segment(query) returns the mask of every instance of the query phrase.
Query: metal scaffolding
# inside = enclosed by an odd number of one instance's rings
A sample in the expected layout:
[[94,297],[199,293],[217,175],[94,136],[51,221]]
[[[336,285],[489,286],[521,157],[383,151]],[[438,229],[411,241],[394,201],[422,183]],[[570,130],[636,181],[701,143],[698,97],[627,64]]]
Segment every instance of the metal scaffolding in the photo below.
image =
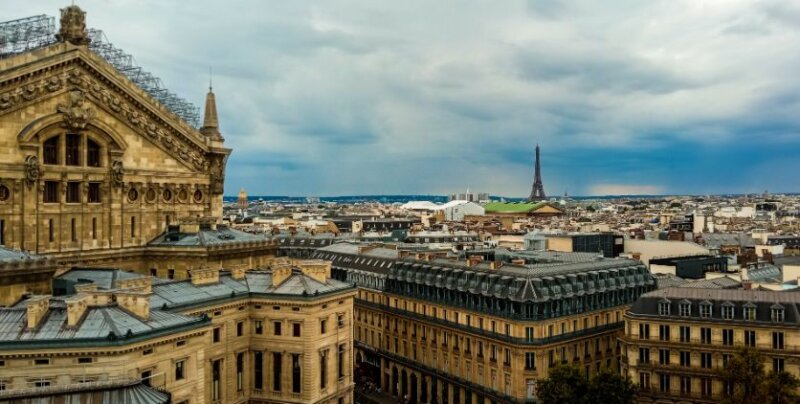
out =
[[[88,29],[88,34],[91,39],[89,49],[109,63],[133,82],[172,112],[195,128],[200,127],[200,109],[196,106],[166,89],[161,79],[137,66],[133,56],[114,46],[105,36],[102,30]],[[44,15],[29,17],[0,23],[0,59],[50,45],[56,42],[55,18]]]

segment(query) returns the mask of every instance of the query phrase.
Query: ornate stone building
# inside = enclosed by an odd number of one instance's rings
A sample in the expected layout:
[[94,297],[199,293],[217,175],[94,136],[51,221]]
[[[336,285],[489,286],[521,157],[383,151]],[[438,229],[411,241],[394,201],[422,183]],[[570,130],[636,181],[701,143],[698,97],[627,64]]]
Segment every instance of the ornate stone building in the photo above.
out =
[[172,403],[190,404],[213,403],[314,403],[339,404],[352,402],[352,316],[355,287],[330,278],[330,263],[315,260],[291,261],[285,259],[274,262],[270,268],[247,271],[241,268],[224,271],[209,268],[193,270],[191,280],[168,280],[111,269],[72,269],[54,279],[53,296],[31,296],[9,308],[0,308],[0,400],[32,400],[64,392],[78,397],[92,388],[104,394],[123,386],[135,385],[139,381],[168,395]]
[[[51,20],[40,16],[0,24],[5,40],[0,57],[0,242],[5,248],[48,258],[53,262],[45,266],[29,266],[29,277],[37,273],[41,280],[72,266],[112,267],[165,277],[186,278],[189,270],[206,265],[228,267],[232,265],[261,266],[275,255],[276,244],[263,237],[257,239],[215,225],[221,217],[226,163],[231,150],[223,146],[214,92],[209,88],[201,127],[196,109],[160,86],[158,79],[130,63],[131,57],[107,42],[101,32],[86,28],[85,13],[75,5],[61,9],[60,27],[56,33]],[[42,293],[42,289],[3,286],[2,304],[17,300],[24,292]],[[8,262],[0,276],[10,275],[15,263]],[[192,238],[203,242],[180,242]]]
[[642,294],[656,288],[652,276],[640,262],[624,259],[606,259],[588,253],[528,252],[502,255],[498,249],[490,260],[471,256],[466,261],[441,258],[426,252],[407,253],[384,247],[340,243],[318,249],[311,257],[333,261],[333,277],[355,283],[359,288],[355,303],[356,364],[361,376],[372,379],[385,391],[399,398],[407,397],[410,403],[464,404],[505,403],[524,403],[536,399],[537,380],[547,377],[550,368],[561,363],[576,364],[589,376],[604,368],[618,369],[620,353],[617,338],[622,335],[624,311]]

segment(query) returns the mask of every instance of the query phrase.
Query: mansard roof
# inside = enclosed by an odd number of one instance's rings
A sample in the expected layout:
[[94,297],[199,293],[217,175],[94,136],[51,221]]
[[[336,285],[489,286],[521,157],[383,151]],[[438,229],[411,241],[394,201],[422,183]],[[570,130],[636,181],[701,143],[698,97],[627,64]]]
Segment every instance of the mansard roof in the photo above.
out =
[[[637,316],[659,316],[657,303],[664,299],[669,300],[671,305],[675,306],[668,317],[674,317],[678,319],[700,319],[701,314],[700,310],[690,310],[691,316],[680,316],[676,306],[682,301],[688,301],[693,308],[705,304],[712,304],[711,317],[701,319],[707,321],[733,321],[795,325],[800,324],[800,293],[756,290],[730,289],[708,289],[673,287],[658,290],[644,294],[634,303],[629,311],[630,315]],[[773,322],[771,308],[780,307],[784,308],[784,320],[780,322]],[[741,309],[754,306],[756,311],[756,320],[745,320]],[[721,309],[724,306],[734,307],[734,319],[723,319]]]

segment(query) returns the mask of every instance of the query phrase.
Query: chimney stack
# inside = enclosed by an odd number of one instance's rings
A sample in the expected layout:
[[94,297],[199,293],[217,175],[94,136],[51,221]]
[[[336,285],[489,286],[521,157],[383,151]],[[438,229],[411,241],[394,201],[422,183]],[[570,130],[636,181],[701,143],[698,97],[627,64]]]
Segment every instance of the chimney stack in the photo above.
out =
[[40,323],[47,313],[49,308],[49,301],[51,296],[47,295],[42,295],[38,296],[31,296],[26,302],[27,329],[34,329],[39,326]]

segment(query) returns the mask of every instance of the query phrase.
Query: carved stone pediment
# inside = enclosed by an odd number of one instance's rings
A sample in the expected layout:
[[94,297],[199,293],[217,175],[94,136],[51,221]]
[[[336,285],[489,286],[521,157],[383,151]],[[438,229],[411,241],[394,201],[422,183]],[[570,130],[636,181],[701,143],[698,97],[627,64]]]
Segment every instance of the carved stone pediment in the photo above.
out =
[[69,94],[70,100],[68,104],[62,104],[57,107],[58,112],[62,114],[64,120],[63,124],[65,128],[76,132],[85,129],[90,120],[95,117],[95,111],[87,106],[85,103],[85,94],[80,89],[70,90]]
[[76,131],[85,128],[86,124],[96,116],[96,112],[92,107],[103,110],[116,118],[160,148],[181,163],[194,170],[208,173],[212,153],[203,142],[204,136],[176,116],[168,114],[163,107],[158,104],[151,105],[141,101],[141,95],[136,95],[94,68],[81,57],[77,57],[56,67],[47,66],[20,79],[5,78],[0,75],[0,116],[60,94],[69,88],[69,102],[58,106],[58,112],[64,116],[64,126]]

